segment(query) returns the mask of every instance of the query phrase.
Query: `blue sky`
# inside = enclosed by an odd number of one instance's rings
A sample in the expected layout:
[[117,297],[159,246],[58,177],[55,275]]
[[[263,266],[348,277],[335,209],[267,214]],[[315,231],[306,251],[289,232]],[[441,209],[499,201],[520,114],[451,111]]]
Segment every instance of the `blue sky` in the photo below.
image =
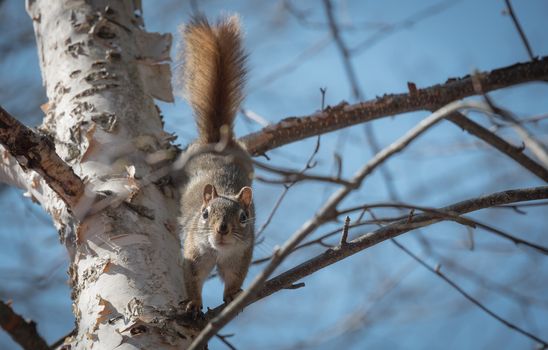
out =
[[[231,340],[240,349],[288,349],[297,344],[314,349],[346,348],[351,349],[432,349],[533,348],[530,340],[497,323],[387,241],[305,279],[306,287],[295,291],[283,291],[249,308],[224,331],[237,334]],[[501,0],[459,0],[436,14],[386,35],[373,46],[351,57],[361,86],[367,99],[387,93],[405,92],[409,81],[422,88],[479,70],[488,70],[529,60],[525,50]],[[250,69],[249,90],[244,106],[273,123],[285,117],[307,115],[321,108],[319,87],[327,87],[326,103],[333,105],[343,100],[353,102],[337,47],[328,38],[328,28],[306,28],[277,1],[199,1],[201,9],[211,18],[223,13],[240,12],[246,35]],[[407,234],[399,240],[432,265],[440,264],[463,288],[513,322],[546,339],[548,319],[548,302],[545,291],[548,284],[548,264],[545,257],[481,231],[475,232],[475,250],[467,249],[468,231],[452,223],[443,223],[417,233]],[[39,330],[48,341],[54,341],[74,327],[66,281],[66,255],[47,216],[15,189],[0,192],[0,299],[13,298],[16,311],[37,321]],[[440,206],[504,189],[543,185],[540,181],[509,160],[447,122],[441,123],[411,145],[407,151],[391,159],[386,165],[394,177],[394,184],[403,201],[426,206]],[[34,44],[32,40],[22,48],[8,53],[0,61],[0,75],[5,86],[0,89],[0,103],[30,125],[38,125],[41,115],[38,106],[45,102]],[[421,10],[448,1],[334,1],[338,21],[356,27],[341,34],[351,48],[376,34],[366,27],[375,24],[398,25]],[[265,242],[256,249],[255,256],[265,256],[310,217],[337,186],[314,183],[295,185],[265,233]],[[314,173],[333,174],[335,152],[343,156],[343,176],[347,178],[372,156],[365,141],[363,125],[323,136]],[[547,247],[546,208],[526,208],[527,216],[504,210],[485,210],[472,217]],[[548,112],[548,86],[539,82],[491,93],[496,102],[524,118]],[[548,2],[540,0],[512,2],[536,56],[548,55],[547,24]],[[177,26],[189,18],[190,8],[186,1],[144,1],[144,17],[148,31],[171,32],[178,41]],[[190,141],[195,134],[189,107],[178,97],[174,104],[159,103],[165,117],[167,131],[177,133],[181,145]],[[11,40],[28,41],[16,34],[32,28],[21,1],[7,0],[0,9],[0,16],[7,28],[0,37],[0,46]],[[427,115],[425,111],[376,120],[373,127],[381,145],[386,146]],[[300,169],[314,148],[314,138],[270,152],[271,164]],[[379,172],[375,172],[343,206],[388,201],[388,195]],[[265,220],[282,188],[256,182],[257,226]],[[314,24],[327,22],[320,1],[292,1]],[[278,271],[282,271],[321,252],[325,248],[317,247],[292,255]],[[214,280],[205,287],[205,305],[216,306],[221,300],[220,283]],[[365,310],[354,332],[339,336],[345,316]],[[260,127],[239,117],[236,133],[241,136]],[[548,122],[540,122],[529,127],[542,141],[547,141]],[[0,349],[16,348],[6,334],[0,331]],[[517,145],[521,141],[507,128],[499,133]],[[489,118],[471,113],[473,119],[489,127]],[[430,252],[419,243],[419,235],[430,243]],[[528,308],[515,301],[534,299]],[[224,348],[214,341],[212,349]],[[317,231],[328,232],[333,224]],[[351,236],[366,232],[357,230]]]

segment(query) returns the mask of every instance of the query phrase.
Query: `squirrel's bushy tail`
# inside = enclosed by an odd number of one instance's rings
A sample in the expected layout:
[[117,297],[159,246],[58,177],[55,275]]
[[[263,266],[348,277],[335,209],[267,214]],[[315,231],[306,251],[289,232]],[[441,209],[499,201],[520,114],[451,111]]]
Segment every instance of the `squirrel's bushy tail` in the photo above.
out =
[[240,104],[243,99],[243,88],[246,76],[245,64],[246,60],[246,55],[243,48],[238,16],[233,16],[222,19],[215,25],[210,25],[204,16],[193,17],[191,23],[184,27],[183,35],[185,44],[184,53],[184,68],[183,77],[186,98],[193,108],[199,132],[198,142],[205,143],[215,143],[221,141],[221,126],[226,125],[224,132],[228,132],[228,137],[233,138],[232,132],[234,120]]

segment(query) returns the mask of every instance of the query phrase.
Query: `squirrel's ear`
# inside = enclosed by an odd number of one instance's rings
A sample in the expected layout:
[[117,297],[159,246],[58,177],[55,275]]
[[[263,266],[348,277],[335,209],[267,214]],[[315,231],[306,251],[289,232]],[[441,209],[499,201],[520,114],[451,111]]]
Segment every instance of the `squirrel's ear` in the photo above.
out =
[[218,195],[215,187],[211,184],[206,184],[203,191],[203,198],[204,204],[208,204],[210,200],[211,200],[217,197]]
[[252,199],[252,190],[249,186],[244,186],[240,191],[237,197],[239,202],[245,207],[247,208],[251,205]]

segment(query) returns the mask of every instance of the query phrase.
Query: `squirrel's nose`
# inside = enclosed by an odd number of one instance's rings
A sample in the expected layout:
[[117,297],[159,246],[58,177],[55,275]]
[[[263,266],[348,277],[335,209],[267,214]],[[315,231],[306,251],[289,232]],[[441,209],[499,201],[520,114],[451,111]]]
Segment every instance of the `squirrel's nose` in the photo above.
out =
[[223,222],[219,225],[218,229],[218,233],[222,235],[227,234],[228,232],[228,225],[224,222]]

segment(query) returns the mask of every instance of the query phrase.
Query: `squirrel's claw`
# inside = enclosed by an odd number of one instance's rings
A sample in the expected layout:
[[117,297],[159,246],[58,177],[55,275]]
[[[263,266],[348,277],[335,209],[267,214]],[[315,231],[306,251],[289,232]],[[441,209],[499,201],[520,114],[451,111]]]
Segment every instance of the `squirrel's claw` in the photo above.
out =
[[242,289],[238,289],[236,292],[228,294],[225,294],[223,300],[226,303],[224,304],[228,304],[231,302],[243,291]]
[[178,304],[182,307],[184,313],[191,316],[193,319],[197,319],[202,313],[202,305],[199,301],[187,299],[183,301]]

